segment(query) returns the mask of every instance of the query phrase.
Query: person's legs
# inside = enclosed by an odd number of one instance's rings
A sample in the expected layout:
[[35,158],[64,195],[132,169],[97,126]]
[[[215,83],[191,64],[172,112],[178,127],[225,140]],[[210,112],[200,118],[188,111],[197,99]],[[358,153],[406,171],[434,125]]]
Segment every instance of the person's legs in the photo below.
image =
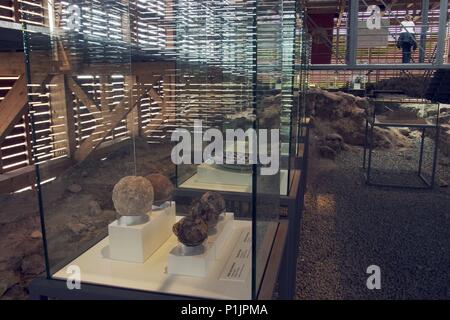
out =
[[402,46],[402,63],[410,63],[411,59],[411,44],[407,43],[403,43]]
[[410,63],[410,59],[411,53],[408,51],[404,50],[402,54],[402,63],[407,64],[405,63]]

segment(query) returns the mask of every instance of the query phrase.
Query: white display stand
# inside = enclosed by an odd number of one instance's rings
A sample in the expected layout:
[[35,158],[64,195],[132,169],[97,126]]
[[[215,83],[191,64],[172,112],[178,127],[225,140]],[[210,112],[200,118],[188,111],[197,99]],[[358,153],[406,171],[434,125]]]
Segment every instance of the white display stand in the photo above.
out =
[[225,250],[225,245],[229,245],[228,241],[230,238],[234,228],[234,213],[227,212],[221,215],[221,219],[216,227],[216,233],[208,236],[207,242],[211,242],[215,244],[215,258],[220,260]]
[[[242,232],[251,231],[253,227],[250,220],[234,220],[232,233],[224,248],[224,255],[214,262],[210,271],[206,277],[195,277],[172,275],[167,272],[167,260],[169,253],[179,242],[174,234],[143,263],[130,263],[109,258],[109,236],[106,237],[53,274],[53,278],[65,281],[73,276],[70,266],[77,265],[82,271],[82,282],[147,291],[152,291],[161,293],[212,299],[231,299],[236,300],[251,299],[252,278],[249,272],[244,281],[235,281],[222,279],[222,274],[227,262],[233,259],[233,252],[240,239]],[[247,262],[251,268],[251,259]]]
[[108,225],[109,241],[109,253],[111,259],[130,262],[142,263],[146,261],[148,257],[154,253],[172,234],[172,227],[176,220],[176,211],[175,202],[167,202],[165,208],[159,209],[155,206],[151,213],[148,214],[150,218],[148,222],[142,224],[130,226],[120,225],[117,220]]
[[216,260],[222,256],[225,250],[224,249],[233,231],[234,215],[233,213],[224,213],[222,216],[215,229],[215,233],[208,236],[208,238],[202,246],[191,248],[179,244],[170,251],[168,258],[168,274],[179,275],[198,277],[206,277]]

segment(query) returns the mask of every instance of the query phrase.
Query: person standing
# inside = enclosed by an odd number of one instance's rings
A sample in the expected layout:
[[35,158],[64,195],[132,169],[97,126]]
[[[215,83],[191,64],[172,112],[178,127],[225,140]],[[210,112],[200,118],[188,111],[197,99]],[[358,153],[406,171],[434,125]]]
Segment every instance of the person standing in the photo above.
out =
[[417,50],[417,44],[415,36],[415,24],[411,16],[407,14],[404,21],[401,22],[400,26],[401,28],[399,37],[397,41],[397,47],[402,50],[402,63],[410,63],[412,50]]

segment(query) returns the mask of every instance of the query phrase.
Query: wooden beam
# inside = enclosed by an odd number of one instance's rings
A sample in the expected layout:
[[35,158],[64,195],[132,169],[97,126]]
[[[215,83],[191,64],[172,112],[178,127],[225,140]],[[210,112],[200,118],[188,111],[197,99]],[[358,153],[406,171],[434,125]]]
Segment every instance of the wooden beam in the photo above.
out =
[[130,63],[114,64],[112,69],[112,64],[106,64],[108,63],[100,64],[102,63],[94,64],[83,64],[79,66],[77,70],[78,74],[101,74],[108,75],[120,73],[124,74],[132,74],[140,77],[144,77],[156,75],[162,75],[168,71],[166,70],[175,70],[177,65],[173,62],[153,61],[149,62],[132,62],[130,71]]
[[56,43],[56,50],[58,57],[58,59],[60,63],[59,67],[61,71],[66,72],[70,71],[72,70],[72,66],[65,49],[63,44],[61,40],[57,40]]
[[[127,93],[122,101],[116,107],[111,113],[110,120],[109,118],[110,123],[109,127],[101,126],[97,127],[91,135],[87,139],[83,141],[79,148],[75,153],[75,160],[80,162],[86,159],[92,151],[94,151],[106,138],[113,129],[117,127],[120,122],[127,117],[127,116],[136,106],[139,103],[140,99],[136,99],[135,103],[130,106],[128,106],[127,102],[131,93],[132,89],[129,89]],[[143,95],[146,94],[147,90],[141,94]]]
[[[127,115],[126,126],[132,137],[136,137],[140,135],[140,112],[139,108],[136,108]],[[126,75],[124,80],[125,88],[129,90],[130,94],[129,99],[131,105],[135,105],[138,100],[136,100],[140,97],[138,89],[140,87],[134,85],[138,82],[136,80],[136,76]]]
[[101,87],[100,88],[100,107],[102,111],[102,113],[105,112],[109,111],[108,98],[107,90],[108,76],[106,75],[101,75],[100,78]]
[[158,128],[163,124],[164,120],[169,119],[171,115],[167,109],[167,101],[170,101],[172,92],[171,91],[172,87],[171,86],[170,77],[165,75],[164,80],[164,98],[163,100],[153,88],[149,88],[148,92],[151,98],[160,105],[161,111],[160,118],[155,118],[151,119],[149,123],[141,130],[144,132],[152,132]]
[[66,141],[55,144],[55,149],[66,148],[69,159],[74,154],[76,147],[76,143],[74,109],[72,95],[72,93],[68,87],[65,78],[67,77],[63,74],[53,76],[50,87],[50,101],[52,112],[53,133],[56,134],[60,133],[66,135]]
[[25,73],[25,67],[24,52],[4,52],[0,54],[0,70],[1,76],[6,76],[10,77],[13,76],[18,76]]
[[167,116],[165,115],[167,114],[161,114],[161,117],[159,118],[155,118],[151,119],[149,123],[142,129],[143,133],[149,132],[151,133],[155,130],[159,128],[163,123]]
[[75,81],[72,77],[67,77],[67,81],[69,88],[73,91],[76,96],[88,109],[92,116],[96,119],[102,118],[101,117],[101,112],[99,108],[95,103]]
[[13,7],[14,11],[13,12],[14,16],[14,20],[16,23],[20,23],[20,5],[18,0],[13,0]]
[[[165,99],[161,98],[154,88],[144,88],[140,87],[135,95],[132,87],[130,86],[130,82],[135,82],[135,77],[139,77],[139,83],[154,83],[155,79],[159,79],[169,71],[170,73],[174,71],[176,65],[172,62],[148,62],[146,63],[133,63],[132,68],[133,80],[131,81],[131,76],[126,76],[126,82],[128,89],[124,99],[117,105],[114,111],[104,110],[102,105],[103,118],[108,118],[109,125],[99,125],[89,137],[81,143],[80,147],[75,153],[75,160],[80,161],[84,160],[103,142],[113,129],[117,127],[123,119],[128,118],[128,122],[133,121],[131,113],[140,102],[141,98],[147,94],[157,103],[161,106],[162,115],[160,119],[154,119],[155,121],[146,126],[142,131],[147,130],[153,131],[159,127],[167,117],[165,114],[167,109],[166,99],[171,95],[173,99],[174,94],[168,94],[165,90]],[[99,108],[86,94],[73,79],[69,79],[69,85],[77,97],[88,107],[91,113],[98,114]],[[111,71],[110,65],[97,65],[87,70],[91,73],[109,74]],[[129,73],[129,65],[115,65],[114,72],[122,67]],[[134,130],[132,134],[139,134],[141,125],[140,124],[138,130]],[[170,90],[174,90],[173,83]]]
[[28,100],[27,93],[27,82],[24,74],[22,74],[7,94],[4,99],[0,104],[0,146],[6,137],[10,132],[19,119],[25,112],[26,108],[24,108],[27,104]]
[[176,94],[175,93],[175,80],[173,75],[168,75],[164,77],[164,112],[165,120],[171,121],[176,119],[175,106],[175,98]]
[[[34,165],[28,165],[28,166],[11,171],[4,174],[0,174],[0,193],[10,193],[30,186],[34,186],[36,182],[36,174]],[[51,160],[45,163],[40,165],[41,179],[45,180],[56,176],[67,169],[73,164],[72,160],[65,158],[61,158],[59,159]]]
[[345,11],[346,3],[346,1],[345,0],[341,0],[339,3],[339,14],[336,26],[336,28],[340,28],[341,26],[343,15]]
[[161,105],[161,108],[164,109],[162,105],[164,104],[164,103],[163,99],[159,96],[155,89],[153,87],[149,89],[148,92],[150,96],[154,101],[160,105]]
[[45,27],[49,28],[50,24],[50,20],[49,15],[54,13],[52,12],[50,13],[48,8],[50,5],[54,6],[54,1],[50,0],[41,0],[39,4],[41,5],[42,22],[44,26]]

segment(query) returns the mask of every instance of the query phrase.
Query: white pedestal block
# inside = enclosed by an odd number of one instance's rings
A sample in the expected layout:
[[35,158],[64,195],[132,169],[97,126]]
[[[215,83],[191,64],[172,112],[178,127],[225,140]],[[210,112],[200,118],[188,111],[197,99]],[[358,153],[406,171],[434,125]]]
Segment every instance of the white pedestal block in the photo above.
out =
[[233,231],[234,213],[227,212],[223,214],[222,213],[221,218],[216,227],[216,233],[208,236],[207,242],[213,243],[214,247],[215,254],[215,258],[218,259],[223,252],[224,247],[226,244]]
[[[186,248],[181,244],[171,250],[168,259],[168,273],[171,274],[198,277],[205,277],[212,265],[221,255],[230,236],[233,231],[234,215],[233,213],[224,213],[216,227],[216,232],[212,235],[210,235],[203,245],[192,249]],[[191,253],[184,251],[186,249],[195,251]]]
[[109,250],[111,259],[132,262],[142,263],[160,247],[172,234],[172,227],[176,220],[176,213],[175,202],[170,202],[170,205],[160,210],[154,210],[149,214],[150,220],[144,224],[129,226],[119,225],[117,220],[113,222],[108,226],[109,238]]
[[197,251],[191,255],[187,254],[183,254],[183,246],[185,245],[180,244],[171,250],[169,254],[168,261],[168,274],[178,275],[198,277],[205,277],[207,274],[210,267],[215,260],[215,254],[210,243],[205,243],[206,244],[191,249]]

